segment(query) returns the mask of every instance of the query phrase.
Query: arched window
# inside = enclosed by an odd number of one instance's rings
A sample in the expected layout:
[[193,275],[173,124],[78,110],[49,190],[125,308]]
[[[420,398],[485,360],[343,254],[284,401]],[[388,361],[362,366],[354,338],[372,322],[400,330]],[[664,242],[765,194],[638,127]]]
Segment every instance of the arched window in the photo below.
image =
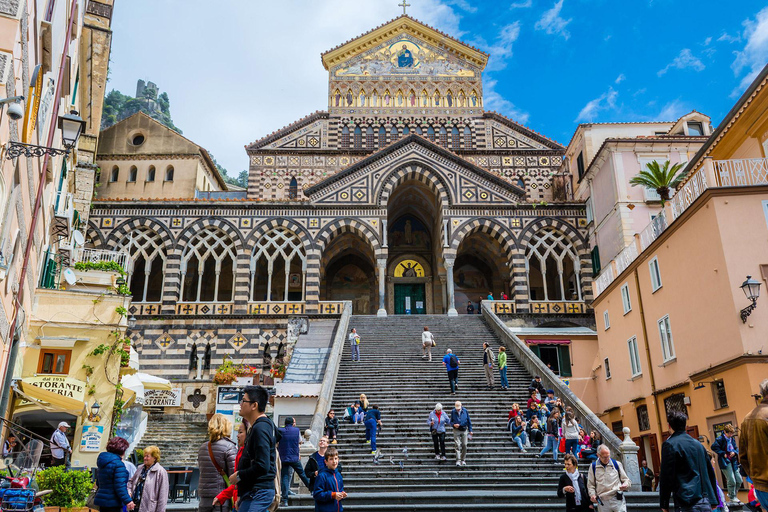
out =
[[410,134],[410,130],[408,126],[407,125],[403,127],[403,131],[402,134],[404,138]]
[[208,227],[195,234],[184,249],[182,256],[181,270],[182,276],[182,301],[189,302],[227,302],[232,300],[234,284],[236,255],[234,243],[226,233],[219,229]]
[[369,126],[366,131],[366,149],[374,149],[375,144],[374,135],[374,128]]
[[416,126],[414,130],[416,134],[421,135],[423,135],[423,131],[421,127],[420,126]]
[[525,182],[522,177],[518,177],[516,185],[523,190],[526,190],[526,186]]
[[114,166],[110,174],[110,177],[109,182],[112,183],[117,182],[119,178],[119,168],[118,166]]
[[137,180],[137,175],[138,171],[136,166],[131,166],[129,170],[128,182],[136,182]]
[[379,128],[378,133],[378,139],[377,143],[379,148],[384,147],[386,144],[386,128],[382,126],[382,127]]
[[281,226],[258,238],[250,263],[251,283],[251,300],[258,301],[303,301],[306,272],[306,251],[299,237],[291,231]]
[[168,182],[172,182],[174,179],[174,170],[173,166],[168,166],[165,173],[165,181]]
[[469,126],[464,127],[464,138],[463,142],[465,150],[466,149],[471,149],[472,147],[472,134],[471,130]]
[[566,235],[550,226],[539,231],[531,238],[526,253],[526,271],[528,278],[530,301],[582,301],[582,296],[580,286],[580,265],[578,255]]
[[155,178],[156,170],[154,166],[150,166],[148,170],[146,181],[149,182],[154,182]]
[[393,126],[391,130],[391,142],[393,142],[399,138],[398,133],[397,127]]
[[139,227],[129,233],[128,237],[124,238],[118,246],[118,250],[126,252],[130,255],[133,262],[132,268],[128,269],[127,283],[131,291],[133,302],[161,302],[166,259],[166,251],[162,239],[158,233],[147,227]]
[[354,148],[357,149],[361,149],[362,147],[362,130],[360,126],[356,126],[354,132]]
[[439,144],[444,147],[447,147],[447,131],[445,127],[441,125],[439,133]]
[[342,127],[341,138],[341,147],[344,148],[349,148],[350,142],[350,134],[349,129],[346,125]]
[[451,131],[451,149],[456,150],[460,149],[460,133],[457,127],[454,126]]
[[298,197],[298,185],[296,177],[292,177],[290,181],[289,188],[289,199],[292,200],[296,200]]
[[435,131],[433,127],[431,126],[429,126],[427,130],[427,136],[430,141],[435,142]]

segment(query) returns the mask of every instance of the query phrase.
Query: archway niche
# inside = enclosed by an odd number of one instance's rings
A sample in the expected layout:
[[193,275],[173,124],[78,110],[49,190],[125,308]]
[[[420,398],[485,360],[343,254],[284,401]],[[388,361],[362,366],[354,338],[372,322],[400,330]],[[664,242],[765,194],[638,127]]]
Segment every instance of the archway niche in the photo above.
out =
[[368,242],[364,240],[356,233],[344,233],[335,237],[327,247],[321,259],[321,276],[320,301],[339,301],[348,300],[353,302],[353,314],[375,314],[378,308],[378,291],[376,276],[376,268],[374,254]]
[[453,272],[455,301],[457,311],[461,314],[466,312],[468,302],[472,302],[476,312],[478,311],[479,301],[485,299],[491,291],[495,299],[500,299],[503,292],[512,298],[510,287],[511,273],[508,264],[508,256],[505,250],[497,240],[484,232],[476,232],[464,238],[459,246]]

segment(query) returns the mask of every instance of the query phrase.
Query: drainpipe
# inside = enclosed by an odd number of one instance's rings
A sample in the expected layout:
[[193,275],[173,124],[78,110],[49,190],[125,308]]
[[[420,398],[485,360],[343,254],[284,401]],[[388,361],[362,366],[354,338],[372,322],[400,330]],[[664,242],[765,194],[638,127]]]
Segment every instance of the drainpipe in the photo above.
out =
[[[20,339],[14,338],[14,333],[18,319],[18,312],[23,303],[26,276],[34,243],[35,234],[41,208],[47,166],[50,162],[50,154],[46,153],[40,168],[38,189],[29,227],[28,238],[24,254],[23,264],[19,280],[19,290],[14,302],[14,315],[9,330],[11,341],[11,346],[4,370],[4,379],[2,391],[0,398],[0,417],[5,415],[10,395],[10,391],[13,369],[10,365],[11,361],[15,362],[19,348]],[[54,96],[57,100],[53,104],[48,135],[45,146],[51,148],[56,131],[59,109],[61,102],[61,91],[67,55],[72,36],[72,29],[74,22],[74,15],[76,11],[77,0],[71,0],[70,12],[65,40],[61,57],[60,67]]]
[[[639,312],[641,321],[646,357],[646,363],[648,368],[654,405],[655,417],[660,437],[663,431],[660,411],[658,401],[656,394],[656,388],[655,379],[648,338],[648,334],[640,285],[638,272],[636,267],[633,273],[637,290]],[[638,241],[639,235],[636,234],[636,244]]]

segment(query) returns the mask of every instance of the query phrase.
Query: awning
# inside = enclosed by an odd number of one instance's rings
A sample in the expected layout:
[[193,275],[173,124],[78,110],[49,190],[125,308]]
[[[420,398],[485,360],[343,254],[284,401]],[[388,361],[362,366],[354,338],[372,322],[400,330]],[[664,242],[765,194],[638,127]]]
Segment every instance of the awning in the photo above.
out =
[[162,390],[171,390],[172,388],[170,381],[166,379],[159,377],[154,376],[149,374],[139,372],[134,375],[140,380],[140,381],[145,389]]
[[133,404],[134,402],[139,405],[143,405],[144,401],[144,386],[139,378],[137,374],[135,374],[122,376],[121,383],[123,385],[125,405],[127,407]]
[[526,343],[531,344],[544,344],[551,345],[549,344],[560,345],[567,345],[571,343],[571,340],[567,339],[563,340],[563,339],[554,340],[556,339],[525,339]]
[[80,416],[86,412],[86,403],[49,391],[43,389],[33,385],[19,381],[16,385],[15,392],[24,399],[45,410],[51,412],[64,412],[76,416]]

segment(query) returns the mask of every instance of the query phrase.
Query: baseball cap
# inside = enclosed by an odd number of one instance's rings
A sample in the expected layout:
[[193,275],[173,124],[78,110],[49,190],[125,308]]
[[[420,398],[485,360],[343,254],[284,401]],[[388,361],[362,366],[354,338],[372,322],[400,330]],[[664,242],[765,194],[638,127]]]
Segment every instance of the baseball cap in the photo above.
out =
[[71,428],[71,426],[65,421],[63,421],[58,424],[58,427],[61,428],[62,426],[67,428]]

